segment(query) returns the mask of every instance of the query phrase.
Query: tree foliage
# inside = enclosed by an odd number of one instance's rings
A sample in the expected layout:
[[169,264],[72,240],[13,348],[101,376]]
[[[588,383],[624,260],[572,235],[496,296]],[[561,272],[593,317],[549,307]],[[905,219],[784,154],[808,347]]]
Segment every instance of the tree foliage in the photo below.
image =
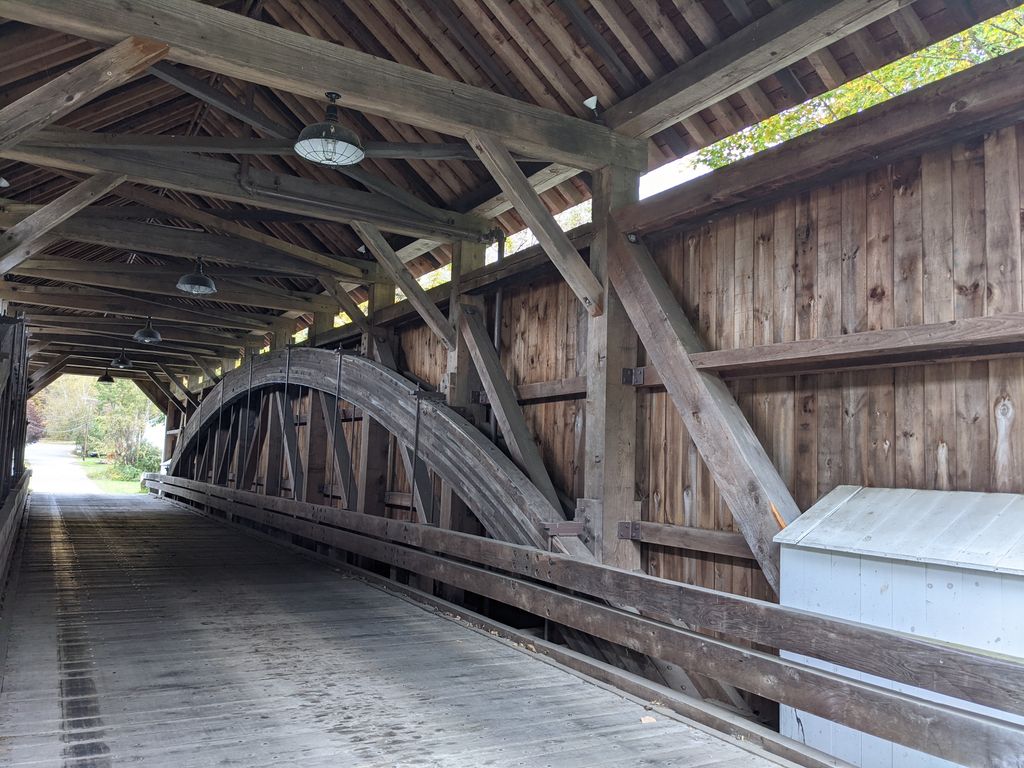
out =
[[1018,7],[905,57],[741,131],[697,152],[696,161],[712,168],[720,167],[856,113],[904,93],[1016,49],[1024,45],[1024,8]]
[[136,385],[129,380],[119,379],[112,384],[98,384],[90,377],[62,376],[39,394],[39,415],[46,438],[73,441],[81,452],[103,454],[122,472],[137,477],[141,471],[155,471],[159,466],[159,451],[145,440],[145,431],[150,425],[162,422],[163,416]]

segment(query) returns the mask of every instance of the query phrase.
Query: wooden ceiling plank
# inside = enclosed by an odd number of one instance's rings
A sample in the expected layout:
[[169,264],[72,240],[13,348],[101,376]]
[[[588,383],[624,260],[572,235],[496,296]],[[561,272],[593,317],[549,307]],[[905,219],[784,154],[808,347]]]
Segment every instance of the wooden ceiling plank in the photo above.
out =
[[660,6],[657,0],[631,0],[633,6],[673,61],[677,64],[693,59],[693,52],[682,36]]
[[909,51],[915,51],[925,48],[931,41],[931,36],[912,5],[900,9],[889,17],[898,34]]
[[906,4],[907,0],[793,0],[767,14],[695,59],[684,64],[608,110],[605,114],[606,124],[629,135],[649,136],[772,74],[836,40],[866,26]]
[[550,6],[541,0],[521,0],[520,4],[525,10],[532,23],[539,28],[564,61],[560,66],[564,78],[566,66],[579,77],[584,86],[590,91],[589,95],[597,96],[600,104],[611,104],[618,100],[619,96],[609,79],[605,77],[583,49],[579,45],[563,24],[562,20],[554,15]]
[[498,138],[487,134],[474,133],[469,135],[469,141],[499,185],[507,194],[567,283],[584,305],[591,316],[599,316],[603,310],[603,291],[599,281],[531,187],[528,180]]
[[829,49],[826,47],[808,54],[807,59],[821,79],[827,90],[831,90],[837,88],[848,80],[846,73]]
[[845,39],[866,73],[872,72],[885,64],[887,59],[868,29],[862,28],[851,33]]
[[[408,35],[409,28],[415,29],[423,36],[425,44],[437,52],[441,58],[455,71],[457,78],[469,84],[488,89],[492,85],[466,54],[451,40],[446,32],[423,7],[418,0],[373,0],[379,12],[391,21],[400,35]],[[398,13],[402,15],[402,19],[397,18]]]
[[[360,168],[342,168],[337,169],[342,173],[358,182],[374,193],[382,195],[415,212],[430,219],[438,219],[444,217],[432,206],[428,205],[404,189],[382,178],[378,178]],[[239,109],[235,112],[244,116],[240,119],[260,129],[261,124],[249,123],[253,115],[261,115],[256,110],[252,110],[237,99],[233,99]],[[271,123],[272,129],[271,135],[276,138],[283,138],[295,132]],[[230,95],[221,91],[216,105],[220,106],[233,100]],[[267,119],[263,117],[262,124],[268,123]]]
[[[700,40],[706,50],[722,42],[722,34],[717,24],[704,7],[700,0],[676,0],[676,5],[684,19]],[[776,109],[770,99],[758,83],[754,83],[740,91],[741,96],[753,114],[756,120],[762,120],[774,114]],[[723,103],[728,103],[723,98]]]
[[[463,15],[463,21],[455,20],[456,25],[465,25],[467,21],[488,45],[497,57],[502,60],[525,90],[529,99],[544,108],[560,111],[567,108],[576,115],[584,115],[580,100],[561,103],[549,86],[534,70],[514,45],[510,45],[511,39],[490,17],[484,8],[475,0],[453,0]],[[466,34],[471,35],[473,30],[467,30]],[[485,50],[483,56],[488,56]]]
[[604,127],[375,57],[226,11],[186,0],[134,0],[129,6],[117,0],[77,0],[73,5],[61,0],[0,0],[0,16],[107,42],[131,34],[155,36],[170,45],[167,59],[316,99],[343,84],[342,106],[460,136],[474,129],[494,132],[519,151],[544,154],[548,160],[594,169],[614,160],[642,170],[646,163],[646,148],[643,143],[620,136]]
[[[486,51],[472,30],[459,21],[452,0],[432,0],[427,7],[431,12],[436,14],[444,26],[458,41],[468,56],[469,60],[484,72],[498,91],[508,97],[522,100],[526,99],[526,95],[516,82],[507,76],[494,57]],[[423,0],[414,0],[422,4]]]
[[0,148],[10,147],[104,92],[126,82],[166,55],[170,49],[167,45],[146,39],[131,37],[56,78],[0,110]]
[[586,44],[609,69],[622,92],[631,93],[637,89],[637,83],[631,72],[605,37],[599,32],[577,0],[555,0],[558,6],[583,38]]
[[[616,0],[591,0],[591,5],[616,37],[637,66],[650,81],[654,80],[664,69],[657,57],[647,44],[642,35],[622,9]],[[575,0],[566,0],[571,3]]]

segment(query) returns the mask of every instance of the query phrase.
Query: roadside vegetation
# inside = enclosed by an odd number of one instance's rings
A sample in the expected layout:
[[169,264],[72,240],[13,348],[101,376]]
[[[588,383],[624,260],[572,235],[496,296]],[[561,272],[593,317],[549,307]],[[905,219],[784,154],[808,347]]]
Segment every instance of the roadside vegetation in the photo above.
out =
[[30,416],[30,433],[39,439],[72,442],[88,476],[106,493],[141,493],[139,479],[144,472],[158,471],[161,457],[159,449],[146,440],[146,429],[163,423],[164,416],[130,380],[119,379],[112,384],[99,384],[92,377],[63,376],[34,398]]
[[1024,46],[1024,7],[1017,7],[846,83],[832,90],[778,114],[696,152],[692,158],[695,163],[711,169],[718,168],[886,101],[897,96],[1017,49]]

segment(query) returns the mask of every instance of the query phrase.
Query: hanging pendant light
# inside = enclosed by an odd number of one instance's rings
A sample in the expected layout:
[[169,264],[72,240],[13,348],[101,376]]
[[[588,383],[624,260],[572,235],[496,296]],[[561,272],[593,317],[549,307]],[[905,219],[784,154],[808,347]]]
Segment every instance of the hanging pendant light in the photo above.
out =
[[207,295],[216,293],[217,290],[215,282],[205,273],[205,269],[201,257],[196,259],[196,270],[179,278],[176,287],[183,292],[195,295]]
[[113,384],[114,380],[112,376],[110,376],[108,369],[105,369],[103,374],[99,376],[96,383],[105,384]]
[[128,369],[132,367],[132,362],[127,357],[124,348],[116,358],[111,361],[111,366],[120,369]]
[[325,120],[306,127],[300,134],[294,146],[295,152],[306,160],[327,166],[345,166],[357,164],[363,160],[365,154],[358,136],[353,132],[338,124],[338,107],[336,102],[340,95],[329,91],[326,96],[330,102],[326,110]]
[[145,326],[134,333],[133,340],[139,343],[153,345],[161,343],[162,339],[161,335],[152,325],[151,318],[147,318]]

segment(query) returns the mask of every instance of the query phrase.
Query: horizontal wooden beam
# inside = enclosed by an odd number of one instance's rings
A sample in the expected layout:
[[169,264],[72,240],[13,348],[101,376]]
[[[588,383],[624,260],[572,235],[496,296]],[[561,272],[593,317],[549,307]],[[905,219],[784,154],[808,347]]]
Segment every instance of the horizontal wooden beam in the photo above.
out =
[[[77,335],[94,333],[113,337],[124,336],[131,337],[140,326],[139,322],[121,317],[49,314],[36,310],[25,312],[25,322],[31,333],[63,332]],[[189,327],[183,327],[173,324],[160,324],[159,331],[166,340],[186,343],[218,350],[222,354],[234,353],[243,348],[247,340],[253,337],[241,333],[217,332]]]
[[[189,136],[183,135],[99,133],[52,128],[40,131],[23,142],[29,146],[74,149],[105,149],[122,151],[185,152],[208,154],[254,155],[293,155],[296,132],[289,138],[265,138],[214,136]],[[422,142],[377,142],[370,141],[362,143],[366,157],[375,159],[479,162],[479,158],[467,142],[458,141],[434,143]],[[529,159],[517,154],[517,159],[524,160]]]
[[1024,120],[1024,50],[1017,50],[894,98],[825,127],[803,135],[616,211],[616,217],[625,232],[651,233],[673,227],[693,225],[707,217],[740,205],[761,204],[797,190],[880,165]]
[[649,136],[701,111],[821,49],[909,4],[913,0],[791,0],[747,25],[731,36],[606,110],[603,117],[607,125],[630,136]]
[[829,371],[913,365],[957,359],[981,359],[998,356],[1024,354],[1024,313],[1009,313],[998,315],[960,319],[946,322],[893,328],[838,336],[724,350],[702,352],[691,356],[694,366],[700,370],[715,371],[728,377],[783,375]]
[[124,176],[102,173],[91,177],[20,221],[0,236],[0,275],[8,273],[33,256],[35,252],[53,242],[52,230],[80,210],[101,197],[124,181]]
[[[76,214],[76,219],[85,219],[108,221],[112,219],[169,220],[183,218],[166,210],[145,205],[125,204],[94,205],[84,209]],[[244,208],[235,206],[220,208],[194,208],[201,213],[207,213],[227,222],[294,222],[310,220],[302,215],[276,211]],[[27,215],[38,209],[41,205],[0,197],[0,213]],[[118,190],[119,197],[125,197],[123,187]],[[70,178],[74,174],[64,173]]]
[[706,529],[689,526],[640,521],[630,522],[619,522],[619,538],[676,549],[682,549],[746,559],[755,559],[742,534],[724,531]]
[[99,333],[65,333],[34,329],[30,333],[31,339],[45,341],[52,345],[68,345],[96,349],[108,349],[115,350],[123,348],[149,354],[156,354],[182,358],[188,360],[193,355],[204,355],[210,357],[221,357],[222,348],[213,348],[167,340],[158,345],[141,344],[128,338]]
[[211,494],[216,501],[252,505],[314,523],[321,523],[493,568],[617,604],[665,623],[683,625],[829,661],[865,672],[1011,712],[1024,714],[1024,705],[1016,694],[1024,680],[1024,665],[1011,657],[878,627],[658,577],[542,549],[401,521],[384,519],[347,510],[313,505],[290,506],[286,501],[163,474],[158,480],[169,488],[178,487]]
[[[129,349],[125,347],[125,354],[131,360],[133,367],[158,366],[162,364],[188,374],[198,373],[202,370],[192,362],[183,362],[189,358],[182,357],[174,358],[168,357],[167,353],[141,352],[136,349]],[[76,361],[104,367],[114,367],[110,364],[118,355],[121,348],[117,347],[106,349],[90,345],[76,346],[65,346],[55,350],[54,354],[69,355]],[[47,356],[37,356],[40,362],[50,359],[48,352]]]
[[[146,264],[118,264],[119,271],[91,269],[87,262],[79,262],[73,267],[69,265],[59,268],[37,266],[30,262],[16,267],[12,272],[20,275],[72,284],[129,290],[144,293],[180,298],[182,294],[175,284],[182,273],[181,269],[152,269]],[[258,287],[250,283],[243,285],[234,284],[227,278],[218,281],[214,300],[220,303],[307,313],[334,312],[337,304],[332,300],[326,300],[319,295],[275,288],[269,285]]]
[[642,170],[647,164],[646,144],[623,137],[601,126],[354,50],[189,0],[133,0],[129,7],[115,0],[81,0],[71,5],[62,0],[0,0],[0,16],[108,43],[130,34],[154,36],[170,45],[167,59],[320,101],[327,91],[340,91],[343,106],[455,136],[464,136],[469,130],[484,130],[498,135],[517,151],[584,168],[598,168],[614,160]]
[[234,221],[225,219],[222,211],[199,209],[133,185],[123,185],[116,190],[120,196],[145,206],[153,207],[171,216],[201,225],[209,231],[223,233],[255,243],[260,246],[276,250],[300,262],[306,262],[317,269],[326,271],[328,277],[337,273],[339,279],[352,280],[358,285],[373,279],[372,262],[314,251],[286,240],[256,230]]
[[37,286],[11,282],[0,283],[0,298],[13,302],[45,307],[83,310],[100,313],[113,313],[132,317],[161,319],[169,321],[207,326],[254,330],[267,330],[275,317],[240,312],[228,313],[173,302],[169,299],[159,301],[76,287]]
[[167,45],[152,40],[134,37],[124,40],[125,35],[115,35],[106,41],[120,43],[66,72],[0,110],[0,148],[11,147],[101,94],[128,81],[165,56],[169,50]]
[[[324,267],[317,267],[286,255],[273,248],[254,243],[244,243],[232,238],[179,227],[125,220],[101,221],[73,218],[55,226],[51,232],[57,238],[109,247],[128,252],[134,251],[191,259],[200,257],[211,262],[244,267],[253,267],[283,274],[315,276],[325,272]],[[18,224],[24,214],[0,212],[0,229]]]
[[356,220],[370,222],[383,230],[417,237],[426,236],[446,241],[458,239],[477,240],[487,237],[488,223],[480,219],[440,209],[429,219],[381,195],[356,190],[339,185],[321,183],[301,177],[274,173],[249,165],[242,176],[242,167],[231,162],[194,155],[171,155],[155,152],[119,152],[104,150],[78,150],[24,146],[0,150],[0,156],[34,165],[81,173],[109,172],[125,175],[131,182],[166,188],[266,208],[307,215],[313,218],[346,223]]

